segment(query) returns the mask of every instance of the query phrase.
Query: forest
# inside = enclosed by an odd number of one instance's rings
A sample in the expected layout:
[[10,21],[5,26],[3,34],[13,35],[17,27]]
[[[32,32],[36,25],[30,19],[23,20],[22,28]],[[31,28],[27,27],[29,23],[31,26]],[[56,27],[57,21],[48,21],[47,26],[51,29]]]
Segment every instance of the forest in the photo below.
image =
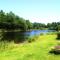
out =
[[9,30],[18,29],[22,31],[24,31],[32,29],[41,29],[42,27],[45,28],[47,26],[45,24],[39,23],[32,23],[28,20],[23,19],[25,18],[20,17],[17,15],[16,15],[12,12],[6,13],[2,11],[4,10],[1,10],[0,13],[0,28],[3,29]]
[[27,20],[23,18],[18,16],[19,15],[15,15],[11,10],[9,13],[6,13],[2,10],[0,10],[0,29],[11,30],[16,30],[25,31],[34,29],[38,29],[42,30],[46,29],[55,30],[59,30],[60,28],[59,29],[60,25],[60,22],[56,22],[48,23],[47,24],[34,22],[35,23],[30,22],[30,20]]

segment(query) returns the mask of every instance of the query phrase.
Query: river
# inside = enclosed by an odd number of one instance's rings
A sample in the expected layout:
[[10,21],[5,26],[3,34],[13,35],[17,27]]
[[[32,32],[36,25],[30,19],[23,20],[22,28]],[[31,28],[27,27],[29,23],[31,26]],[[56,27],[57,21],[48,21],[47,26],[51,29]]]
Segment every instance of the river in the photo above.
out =
[[20,42],[20,41],[24,41],[31,36],[38,35],[41,33],[47,34],[45,33],[55,31],[53,30],[32,30],[32,31],[20,32],[2,32],[4,33],[0,34],[1,37],[1,34],[3,38],[1,39],[3,40],[12,41],[12,40]]

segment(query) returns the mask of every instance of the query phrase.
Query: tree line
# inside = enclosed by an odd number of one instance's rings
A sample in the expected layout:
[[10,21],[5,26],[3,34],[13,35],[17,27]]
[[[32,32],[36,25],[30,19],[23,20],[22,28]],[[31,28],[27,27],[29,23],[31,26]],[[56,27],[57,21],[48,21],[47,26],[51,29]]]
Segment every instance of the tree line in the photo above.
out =
[[6,13],[2,10],[0,10],[0,29],[4,29],[9,30],[20,29],[18,30],[24,31],[32,29],[41,29],[46,28],[46,25],[42,23],[35,23],[37,22],[32,23],[28,20],[23,19],[25,18],[19,17],[19,16],[14,14],[12,11],[8,13]]
[[25,18],[20,17],[17,15],[16,15],[11,11],[8,13],[6,13],[2,10],[0,10],[0,29],[12,30],[16,30],[14,29],[24,31],[32,29],[46,29],[46,28],[50,30],[60,30],[60,22],[57,22],[47,23],[47,25],[43,23],[38,23],[36,22],[32,23],[28,20],[23,19]]
[[49,23],[48,22],[47,27],[49,30],[53,30],[60,31],[60,22],[51,22],[53,23]]

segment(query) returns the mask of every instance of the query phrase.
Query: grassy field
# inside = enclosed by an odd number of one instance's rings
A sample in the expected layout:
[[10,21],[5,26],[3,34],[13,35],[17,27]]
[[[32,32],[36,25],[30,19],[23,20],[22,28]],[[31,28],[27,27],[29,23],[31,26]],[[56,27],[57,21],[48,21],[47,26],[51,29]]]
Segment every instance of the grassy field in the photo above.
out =
[[[36,38],[36,41],[30,43],[24,42],[26,43],[16,44],[12,44],[14,43],[9,44],[8,48],[6,45],[5,49],[1,48],[0,51],[0,60],[60,60],[60,55],[55,55],[48,52],[52,49],[50,48],[58,44],[58,41],[56,39],[56,35],[41,35],[43,36],[39,36],[37,40]],[[7,45],[8,45],[8,44],[7,43]]]

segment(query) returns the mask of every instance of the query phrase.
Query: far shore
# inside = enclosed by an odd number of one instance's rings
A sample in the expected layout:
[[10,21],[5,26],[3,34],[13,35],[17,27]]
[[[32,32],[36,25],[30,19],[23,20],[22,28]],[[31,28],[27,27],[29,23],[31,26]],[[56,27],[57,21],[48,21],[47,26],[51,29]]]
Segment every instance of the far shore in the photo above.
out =
[[47,29],[36,29],[24,30],[24,31],[19,29],[13,30],[12,30],[0,29],[0,32],[23,32],[27,31],[38,30],[49,30]]

